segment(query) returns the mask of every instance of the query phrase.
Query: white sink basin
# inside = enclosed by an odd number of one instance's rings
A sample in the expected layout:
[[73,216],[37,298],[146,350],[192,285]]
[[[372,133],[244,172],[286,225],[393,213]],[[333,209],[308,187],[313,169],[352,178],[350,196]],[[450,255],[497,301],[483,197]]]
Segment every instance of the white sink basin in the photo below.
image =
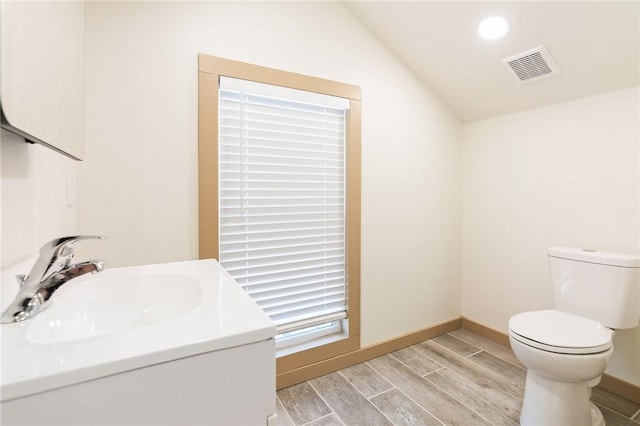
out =
[[[100,273],[79,277],[67,283],[54,294],[51,306],[33,318],[17,323],[0,325],[0,367],[1,375],[0,402],[11,399],[173,360],[269,339],[275,337],[275,325],[214,259],[124,268],[106,269]],[[1,307],[7,306],[13,294],[6,289],[18,290],[11,274],[28,271],[28,265],[17,271],[3,271]]]
[[75,282],[67,288],[63,286],[54,296],[54,301],[50,307],[25,323],[27,340],[34,343],[61,343],[70,341],[97,337],[105,334],[118,333],[136,328],[157,324],[184,314],[197,307],[201,299],[201,290],[197,280],[185,274],[166,273],[128,276],[113,276],[98,274],[83,280],[88,282]]

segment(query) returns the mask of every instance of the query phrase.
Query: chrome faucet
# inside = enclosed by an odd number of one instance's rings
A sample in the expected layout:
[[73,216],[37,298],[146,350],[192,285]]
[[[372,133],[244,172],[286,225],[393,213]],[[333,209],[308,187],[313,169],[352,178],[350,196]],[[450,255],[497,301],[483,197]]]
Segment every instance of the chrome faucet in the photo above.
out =
[[0,317],[0,323],[10,323],[22,321],[31,318],[48,307],[51,303],[51,297],[55,291],[67,282],[76,277],[89,273],[95,273],[101,271],[105,264],[100,260],[94,260],[71,265],[74,254],[74,244],[80,241],[90,239],[103,239],[103,236],[70,236],[52,240],[45,244],[40,250],[40,255],[28,275],[20,275],[16,277],[20,286],[18,293],[12,302]]

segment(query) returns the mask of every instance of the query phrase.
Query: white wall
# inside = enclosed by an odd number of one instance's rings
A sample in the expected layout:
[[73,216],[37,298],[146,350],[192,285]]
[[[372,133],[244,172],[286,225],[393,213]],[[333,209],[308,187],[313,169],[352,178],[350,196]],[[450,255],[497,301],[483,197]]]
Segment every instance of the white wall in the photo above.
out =
[[40,145],[26,144],[24,139],[2,129],[0,141],[0,174],[1,178],[0,191],[0,268],[6,267],[34,255],[44,243],[60,236],[76,234],[76,206],[67,206],[67,176],[75,177],[76,169],[76,162]]
[[86,7],[87,90],[86,161],[79,166],[78,224],[81,231],[108,235],[110,240],[93,243],[95,254],[114,266],[197,259],[197,53],[204,53],[362,86],[363,101],[362,136],[362,344],[367,345],[459,316],[460,312],[461,188],[461,125],[447,108],[337,2],[179,2],[87,2]]
[[[522,311],[551,308],[553,302],[546,255],[547,246],[558,245],[634,253],[640,253],[640,175],[640,111],[637,87],[626,89],[468,124],[463,131],[463,316],[507,333],[509,316]],[[640,386],[640,328],[619,332],[614,341],[616,352],[606,372]]]

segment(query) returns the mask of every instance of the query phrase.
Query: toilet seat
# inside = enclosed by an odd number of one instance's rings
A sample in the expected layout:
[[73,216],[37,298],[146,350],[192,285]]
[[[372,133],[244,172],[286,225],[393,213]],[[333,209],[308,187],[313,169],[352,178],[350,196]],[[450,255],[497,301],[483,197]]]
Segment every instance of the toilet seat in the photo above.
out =
[[557,310],[544,310],[527,312],[513,316],[509,321],[510,334],[515,339],[526,345],[545,351],[563,354],[593,354],[605,351],[612,347],[612,331],[608,329],[598,322]]

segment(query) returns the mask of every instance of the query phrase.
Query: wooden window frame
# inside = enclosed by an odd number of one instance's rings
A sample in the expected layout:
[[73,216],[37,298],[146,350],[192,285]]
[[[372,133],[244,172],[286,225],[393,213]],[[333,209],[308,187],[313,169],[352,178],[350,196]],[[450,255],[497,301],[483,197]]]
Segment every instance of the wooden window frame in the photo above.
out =
[[341,97],[350,99],[350,108],[347,115],[346,168],[346,260],[348,303],[348,337],[320,346],[279,357],[276,362],[276,374],[280,376],[303,367],[360,349],[360,310],[361,170],[361,92],[360,87],[309,76],[216,57],[199,53],[198,58],[198,187],[199,209],[199,259],[214,258],[219,260],[218,211],[218,101],[219,77],[224,76]]

